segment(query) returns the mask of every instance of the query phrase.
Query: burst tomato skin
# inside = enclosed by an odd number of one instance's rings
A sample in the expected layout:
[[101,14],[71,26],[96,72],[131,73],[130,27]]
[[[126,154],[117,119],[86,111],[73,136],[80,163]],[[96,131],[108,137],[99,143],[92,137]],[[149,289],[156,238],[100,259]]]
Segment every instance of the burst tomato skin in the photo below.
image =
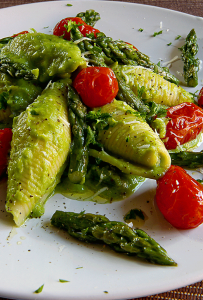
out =
[[8,154],[10,150],[10,145],[12,137],[12,130],[10,128],[0,129],[0,176],[6,171],[7,165],[7,160]]
[[170,150],[175,149],[180,145],[182,145],[196,138],[199,133],[203,130],[203,110],[199,107],[193,103],[185,102],[173,107],[168,108],[167,112],[167,116],[169,120],[166,127],[166,135],[163,140],[165,145],[166,149]]
[[199,93],[198,98],[198,104],[202,109],[203,107],[203,87],[202,87]]
[[172,165],[165,175],[157,181],[156,198],[156,202],[159,209],[162,213],[167,221],[172,225],[177,228],[182,229],[189,229],[194,228],[200,225],[203,221],[203,186],[191,177],[185,170],[178,166],[174,166]]
[[113,101],[113,100],[117,94],[118,90],[118,83],[116,77],[114,73],[110,68],[104,67],[88,67],[80,71],[76,77],[73,82],[73,86],[81,97],[81,98],[85,105],[91,108],[102,106]]
[[13,38],[21,34],[27,34],[29,32],[27,31],[24,31],[20,32],[16,34],[15,34],[12,36]]
[[69,24],[67,23],[70,21],[76,22],[74,23],[78,24],[82,24],[82,25],[78,27],[80,31],[83,35],[85,38],[86,34],[94,33],[95,39],[96,37],[96,33],[100,32],[99,30],[94,28],[91,26],[86,24],[81,18],[77,17],[70,17],[68,18],[62,19],[61,21],[57,23],[55,27],[54,26],[53,34],[57,36],[63,36],[64,34],[64,39],[69,40],[70,40],[70,32],[67,32],[67,29],[64,27]]

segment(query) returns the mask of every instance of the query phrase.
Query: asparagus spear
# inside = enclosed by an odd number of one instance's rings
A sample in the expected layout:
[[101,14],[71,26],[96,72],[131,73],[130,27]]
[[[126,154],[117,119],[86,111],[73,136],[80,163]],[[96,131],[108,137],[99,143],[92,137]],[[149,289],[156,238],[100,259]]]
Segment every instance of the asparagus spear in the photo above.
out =
[[178,85],[179,81],[175,76],[170,73],[168,68],[162,67],[152,62],[149,57],[138,50],[133,48],[132,46],[121,40],[114,40],[108,37],[107,37],[102,33],[98,34],[96,39],[93,39],[93,42],[100,46],[107,56],[111,57],[113,60],[126,65],[138,65],[144,67],[149,68],[154,72],[160,75],[161,75],[167,80]]
[[148,261],[155,264],[175,266],[177,265],[168,255],[166,251],[153,239],[146,233],[140,229],[132,229],[126,224],[122,222],[110,221],[105,216],[99,215],[90,214],[90,213],[85,214],[84,212],[79,213],[70,212],[56,211],[51,219],[51,224],[56,227],[66,230],[70,235],[76,238],[86,242],[94,242],[99,243],[101,242],[108,245],[113,248],[116,252],[121,252],[130,255],[134,255],[140,258],[146,259]]
[[94,11],[93,9],[89,9],[89,10],[84,11],[86,12],[81,12],[76,15],[76,17],[80,17],[85,23],[93,27],[94,27],[94,26],[99,19],[100,21],[100,15],[99,13]]
[[70,153],[70,159],[68,175],[69,179],[73,183],[78,184],[83,184],[85,181],[85,177],[87,169],[88,159],[88,148],[86,144],[85,136],[86,124],[85,122],[86,108],[81,102],[79,96],[75,92],[72,87],[69,86],[68,95],[68,109],[69,119],[72,130],[73,137],[73,141]]
[[185,43],[180,49],[182,52],[181,56],[184,63],[184,68],[183,68],[185,83],[186,81],[187,86],[192,87],[194,87],[198,85],[198,77],[197,73],[199,70],[199,66],[200,62],[198,58],[195,58],[196,53],[197,55],[198,49],[197,38],[196,33],[194,29],[192,29],[189,33],[185,40]]
[[172,166],[173,165],[176,165],[193,169],[203,167],[203,151],[199,152],[181,151],[182,152],[174,153],[170,153]]

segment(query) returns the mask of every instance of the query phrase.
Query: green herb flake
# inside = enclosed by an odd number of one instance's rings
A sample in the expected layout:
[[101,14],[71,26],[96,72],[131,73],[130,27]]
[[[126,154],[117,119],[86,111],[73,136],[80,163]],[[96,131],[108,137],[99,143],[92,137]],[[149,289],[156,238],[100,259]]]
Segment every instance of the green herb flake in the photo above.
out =
[[82,269],[84,267],[78,267],[75,269]]
[[41,285],[38,289],[33,292],[37,294],[40,293],[41,293],[44,287],[44,285],[45,284]]
[[81,25],[83,24],[79,23],[78,24],[74,21],[70,20],[68,23],[68,25],[65,24],[64,27],[66,28],[67,32],[69,32],[73,29],[75,29],[79,27],[79,26],[83,26]]
[[153,37],[157,37],[155,36],[159,35],[163,33],[163,30],[162,30],[158,32],[154,32]]
[[39,115],[35,110],[31,110],[33,111],[30,111],[31,115]]
[[59,282],[63,283],[70,282],[70,281],[62,279],[59,279]]
[[168,46],[172,45],[172,42],[171,42],[166,45]]
[[140,28],[139,27],[138,31],[143,32],[144,29]]
[[108,291],[104,291],[104,293],[108,294]]
[[66,4],[66,6],[70,6],[71,8],[72,4]]
[[126,142],[129,142],[129,137],[126,137]]
[[125,222],[129,220],[134,219],[134,221],[137,217],[143,220],[145,219],[145,217],[143,211],[140,209],[132,209],[124,216],[124,220]]
[[181,37],[181,35],[178,35],[175,39],[175,40],[179,40]]

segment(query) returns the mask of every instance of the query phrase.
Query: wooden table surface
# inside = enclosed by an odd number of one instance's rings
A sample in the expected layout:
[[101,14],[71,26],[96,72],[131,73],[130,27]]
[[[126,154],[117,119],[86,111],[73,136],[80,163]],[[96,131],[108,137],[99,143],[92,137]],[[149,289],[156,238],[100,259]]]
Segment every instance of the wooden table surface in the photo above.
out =
[[[138,3],[143,4],[156,6],[174,10],[182,12],[201,17],[203,17],[203,0],[121,0],[124,2]],[[203,300],[203,281],[190,285],[179,289],[170,291],[160,294],[139,298],[139,300],[174,300],[178,299],[183,300]],[[0,8],[2,8],[29,3],[42,2],[41,0],[0,0]],[[0,300],[9,300],[4,298],[0,298]],[[132,300],[138,299],[137,297]],[[51,1],[49,0],[43,0],[46,1]],[[41,298],[37,297],[39,299]]]
[[[190,14],[203,17],[203,1],[201,0],[121,0],[124,2],[139,3],[141,4],[152,5],[156,6],[170,9]],[[44,0],[0,0],[0,8],[2,8],[17,5],[29,3],[41,2]],[[48,1],[50,0],[46,0],[44,1]],[[118,1],[120,0],[116,0],[114,1]],[[113,1],[115,0],[110,0]]]

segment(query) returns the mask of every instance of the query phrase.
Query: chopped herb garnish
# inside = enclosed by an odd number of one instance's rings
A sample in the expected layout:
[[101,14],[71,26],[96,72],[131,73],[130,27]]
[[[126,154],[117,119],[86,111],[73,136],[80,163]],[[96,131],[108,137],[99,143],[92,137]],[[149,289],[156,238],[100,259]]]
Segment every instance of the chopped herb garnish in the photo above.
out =
[[38,289],[33,292],[36,293],[37,293],[37,294],[42,292],[43,288],[44,288],[44,284],[42,285],[38,288]]
[[66,4],[66,6],[72,6],[72,4]]
[[130,220],[133,219],[135,220],[137,217],[143,220],[145,219],[144,215],[141,209],[131,209],[124,217],[124,221]]
[[63,283],[67,282],[71,282],[70,281],[62,279],[59,279],[59,282]]
[[179,35],[174,39],[177,40],[181,38],[181,35]]
[[171,42],[166,45],[168,46],[172,45],[172,42]]
[[35,110],[31,110],[33,111],[30,111],[31,115],[39,115]]
[[163,33],[163,30],[162,30],[158,32],[154,32],[153,37],[154,35],[154,37]]
[[126,142],[129,142],[129,137],[126,137]]
[[138,31],[143,32],[144,29],[140,28],[139,27]]
[[68,25],[65,24],[64,27],[66,28],[67,32],[70,32],[72,28],[73,29],[74,29],[80,26],[82,26],[82,24],[78,23],[78,24],[75,22],[70,20],[68,23]]

